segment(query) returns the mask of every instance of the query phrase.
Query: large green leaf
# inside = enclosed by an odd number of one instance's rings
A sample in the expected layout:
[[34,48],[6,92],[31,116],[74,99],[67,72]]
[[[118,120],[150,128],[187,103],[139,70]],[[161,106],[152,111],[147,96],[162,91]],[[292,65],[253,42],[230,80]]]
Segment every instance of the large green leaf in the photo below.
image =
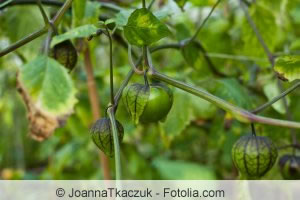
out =
[[159,171],[163,179],[176,180],[212,180],[216,179],[216,174],[215,176],[214,170],[206,166],[200,165],[193,163],[181,161],[174,161],[163,159],[157,159],[153,161],[153,163],[154,167]]
[[[270,10],[258,4],[254,4],[250,9],[251,18],[252,18],[258,30],[269,49],[272,51],[274,50],[277,41],[277,33],[279,33],[279,31],[276,24],[274,15],[273,14]],[[247,21],[245,20],[244,24],[243,25],[243,31],[244,51],[247,55],[259,57],[266,56],[264,50],[255,33]]]
[[161,130],[163,135],[169,139],[172,139],[182,133],[182,132],[190,123],[193,118],[192,105],[191,107],[192,102],[187,94],[179,90],[175,90],[174,93],[174,100],[172,108],[167,117],[165,121],[165,122],[160,124]]
[[227,78],[229,79],[222,79],[215,82],[217,83],[216,85],[214,93],[218,96],[227,101],[233,104],[246,109],[251,109],[252,103],[252,102],[246,89],[235,79]]
[[291,82],[291,81],[296,80],[300,78],[300,56],[296,55],[298,56],[282,56],[276,59],[275,67],[274,68],[278,75],[280,79]]
[[138,9],[133,12],[129,18],[127,24],[124,28],[124,33],[126,38],[130,44],[136,45],[138,46],[149,45],[169,35],[171,33],[170,32],[166,25],[159,21],[160,20],[151,13],[151,12],[144,8],[140,9]]
[[174,100],[172,108],[166,119],[163,123],[160,123],[160,126],[163,136],[170,140],[174,139],[176,136],[180,135],[191,122],[193,120],[197,118],[206,119],[211,118],[215,113],[216,109],[217,108],[210,103],[191,94],[184,92],[180,90],[174,90]]
[[31,100],[40,110],[53,116],[64,115],[69,114],[73,109],[73,107],[76,102],[75,93],[75,89],[72,81],[69,75],[64,67],[55,60],[51,58],[44,56],[39,56],[34,60],[27,64],[23,67],[20,73],[20,81],[23,87],[27,93]]
[[67,40],[78,38],[86,38],[93,34],[97,31],[97,27],[94,26],[94,25],[88,24],[90,25],[84,25],[73,29],[63,34],[53,37],[53,39],[51,43],[51,47],[55,46],[57,44]]

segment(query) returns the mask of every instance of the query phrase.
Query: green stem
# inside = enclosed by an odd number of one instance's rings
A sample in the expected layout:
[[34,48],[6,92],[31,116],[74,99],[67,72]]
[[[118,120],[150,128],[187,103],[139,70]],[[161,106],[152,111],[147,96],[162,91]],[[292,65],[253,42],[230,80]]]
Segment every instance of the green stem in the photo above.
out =
[[22,39],[11,45],[5,49],[3,49],[0,53],[0,57],[1,57],[15,50],[24,45],[41,36],[48,32],[48,27],[44,26],[46,27],[44,27],[38,31],[37,31]]
[[142,4],[143,8],[146,8],[146,0],[142,0]]
[[247,7],[245,6],[243,1],[241,0],[240,1],[240,5],[244,12],[247,20],[255,34],[259,42],[263,48],[265,52],[267,55],[273,69],[274,63],[274,58],[275,58],[268,47],[260,33],[257,27],[252,19],[250,15]]
[[62,18],[65,13],[70,7],[72,3],[73,0],[67,0],[61,8],[57,13],[55,16],[52,20],[54,25],[57,26],[58,26],[58,25],[60,22]]
[[148,6],[148,8],[146,9],[150,10],[151,10],[151,9],[155,2],[155,0],[152,0]]
[[173,79],[156,71],[150,71],[149,74],[153,78],[167,83],[185,91],[192,94],[204,99],[219,107],[232,114],[235,118],[241,122],[247,123],[256,122],[264,124],[279,126],[293,128],[300,128],[300,123],[290,121],[274,119],[258,116],[248,111],[241,108],[235,106],[211,94],[204,90],[200,89],[179,81]]
[[45,24],[48,24],[49,22],[48,16],[47,15],[44,9],[43,8],[41,1],[42,0],[37,0],[37,4],[41,13]]
[[203,28],[207,21],[210,17],[214,11],[215,9],[221,1],[222,0],[218,0],[211,10],[209,14],[208,15],[197,29],[195,33],[192,37],[188,42],[189,43],[190,43],[196,39],[200,32],[202,28]]
[[119,140],[118,136],[118,132],[115,118],[114,114],[114,110],[113,108],[109,108],[108,111],[108,115],[110,119],[112,129],[114,144],[114,153],[115,157],[116,175],[116,180],[121,180],[122,178],[121,171],[122,167],[121,169],[120,149]]
[[110,88],[111,104],[114,105],[115,105],[114,96],[114,89],[113,72],[113,50],[112,37],[109,30],[107,26],[105,26],[107,33],[108,38],[109,38],[110,53],[109,57],[110,55]]
[[300,86],[300,81],[299,81],[282,93],[268,102],[260,106],[251,112],[254,114],[256,114],[262,111],[278,101],[279,100],[281,99],[293,91]]

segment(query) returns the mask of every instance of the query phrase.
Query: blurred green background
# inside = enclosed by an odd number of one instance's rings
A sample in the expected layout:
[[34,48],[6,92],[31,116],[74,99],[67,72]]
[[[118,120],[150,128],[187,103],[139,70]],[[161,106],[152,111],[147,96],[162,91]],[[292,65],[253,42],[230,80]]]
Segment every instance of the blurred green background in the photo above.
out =
[[[121,147],[122,174],[124,179],[237,179],[238,173],[232,163],[231,150],[233,143],[242,135],[250,132],[250,125],[233,120],[231,116],[208,102],[173,88],[174,94],[174,104],[166,120],[162,123],[135,126],[121,101],[116,117],[125,127],[125,137]],[[99,155],[99,151],[90,138],[89,129],[93,121],[86,83],[87,79],[84,68],[83,55],[79,52],[79,61],[71,76],[76,86],[78,102],[64,127],[57,129],[51,137],[43,142],[37,142],[28,137],[28,125],[26,108],[16,89],[16,72],[26,63],[36,57],[41,51],[46,36],[37,39],[14,52],[0,59],[0,179],[102,179]],[[201,42],[218,71],[225,73],[226,77],[219,77],[212,73],[202,53],[193,46],[181,50],[167,49],[153,53],[153,61],[158,70],[172,77],[198,86],[240,107],[251,110],[279,94],[276,77],[274,77],[267,58],[254,33],[247,22],[237,0],[222,1],[201,31],[197,39]],[[261,0],[249,6],[251,15],[271,51],[279,54],[300,52],[300,0]],[[200,22],[206,17],[216,0],[188,0],[184,7],[184,13],[173,0],[156,0],[152,11],[164,21],[172,32],[172,36],[159,41],[155,46],[178,41],[191,36]],[[0,10],[0,50],[43,26],[43,20],[36,5],[9,6]],[[67,12],[58,32],[63,33],[77,26],[90,23],[97,24],[98,19],[116,18],[121,20],[132,8],[141,6],[140,1],[128,0],[124,1],[89,1],[82,20],[77,22],[72,10]],[[108,40],[104,37],[98,37],[89,42],[101,106],[101,114],[105,117],[105,109],[109,101],[109,49]],[[115,39],[114,44],[115,88],[119,87],[130,68],[127,57],[127,50]],[[269,136],[279,146],[291,144],[290,129],[256,124],[257,134]],[[299,105],[300,91],[298,90],[288,96],[288,102],[294,121],[300,121]],[[260,113],[265,116],[286,120],[286,113],[282,101]],[[277,164],[263,179],[282,179]],[[45,6],[50,16],[60,7]],[[143,82],[142,77],[135,75],[131,82]],[[114,159],[110,159],[111,173],[114,177]],[[73,40],[76,47],[80,50],[80,40]],[[115,34],[123,38],[121,30],[117,30]],[[283,87],[287,88],[292,84],[283,82]],[[109,8],[112,3],[118,10]],[[281,155],[291,150],[279,151]]]

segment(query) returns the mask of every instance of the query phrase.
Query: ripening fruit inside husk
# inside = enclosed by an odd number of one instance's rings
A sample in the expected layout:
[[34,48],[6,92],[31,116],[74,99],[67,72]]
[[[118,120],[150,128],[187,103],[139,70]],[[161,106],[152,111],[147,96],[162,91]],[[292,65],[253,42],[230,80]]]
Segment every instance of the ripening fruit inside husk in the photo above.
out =
[[75,66],[77,62],[77,53],[76,49],[70,40],[66,40],[54,46],[51,52],[51,57],[52,57],[58,61],[61,64],[71,71]]
[[250,135],[246,135],[240,138],[234,145],[232,149],[232,155],[234,163],[237,168],[243,177],[249,179],[256,179],[261,177],[267,173],[271,169],[275,162],[278,154],[277,149],[273,142],[267,137],[263,136],[255,136],[251,134]]
[[161,83],[153,83],[149,85],[145,85],[136,83],[127,87],[124,92],[123,97],[123,101],[132,117],[134,122],[137,123],[140,121],[143,123],[157,122],[164,119],[167,115],[172,107],[173,101],[173,92],[165,85]]
[[279,165],[280,167],[281,173],[284,179],[289,180],[300,180],[300,158],[299,156],[289,155],[285,155],[281,157],[279,161]]
[[[114,143],[112,129],[111,123],[109,118],[101,118],[94,123],[90,131],[91,133],[92,138],[94,142],[100,150],[102,150],[107,156],[111,156],[111,158],[114,154]],[[118,121],[116,119],[116,123],[118,132],[119,143],[121,143],[123,139],[124,134],[124,130],[122,124]]]

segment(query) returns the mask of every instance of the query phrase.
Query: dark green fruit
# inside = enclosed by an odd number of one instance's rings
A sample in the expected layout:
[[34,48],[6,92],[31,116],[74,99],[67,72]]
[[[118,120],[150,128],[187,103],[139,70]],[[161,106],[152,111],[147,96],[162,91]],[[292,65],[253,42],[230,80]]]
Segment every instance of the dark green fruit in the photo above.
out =
[[250,135],[246,135],[240,138],[234,145],[232,151],[232,155],[234,163],[237,168],[243,177],[250,179],[256,179],[261,177],[267,173],[271,169],[275,162],[278,154],[277,149],[273,142],[267,137],[261,136],[255,136],[251,134]]
[[52,57],[58,61],[61,64],[71,71],[75,66],[77,62],[77,52],[74,46],[70,40],[66,40],[54,46],[51,52],[51,57]]
[[[93,124],[93,125],[90,131],[91,133],[92,138],[94,142],[100,150],[102,150],[107,156],[111,156],[111,158],[114,154],[114,144],[112,130],[111,124],[109,118],[103,118],[98,120]],[[119,142],[121,143],[123,139],[124,134],[124,130],[122,124],[118,121],[116,119],[116,122],[118,133]]]
[[150,84],[150,95],[147,103],[141,116],[140,117],[140,121],[145,123],[150,122],[156,122],[161,120],[165,118],[169,112],[172,106],[173,102],[173,94],[172,92],[167,86],[160,83]]
[[173,94],[171,90],[165,85],[160,83],[153,83],[149,85],[145,85],[136,83],[129,86],[124,90],[123,99],[124,103],[132,117],[134,122],[137,123],[140,121],[144,123],[157,122],[164,119],[167,115],[172,107],[173,101]]
[[280,167],[281,173],[284,179],[289,180],[300,180],[300,158],[299,156],[289,155],[285,155],[281,157],[279,161],[279,165]]

